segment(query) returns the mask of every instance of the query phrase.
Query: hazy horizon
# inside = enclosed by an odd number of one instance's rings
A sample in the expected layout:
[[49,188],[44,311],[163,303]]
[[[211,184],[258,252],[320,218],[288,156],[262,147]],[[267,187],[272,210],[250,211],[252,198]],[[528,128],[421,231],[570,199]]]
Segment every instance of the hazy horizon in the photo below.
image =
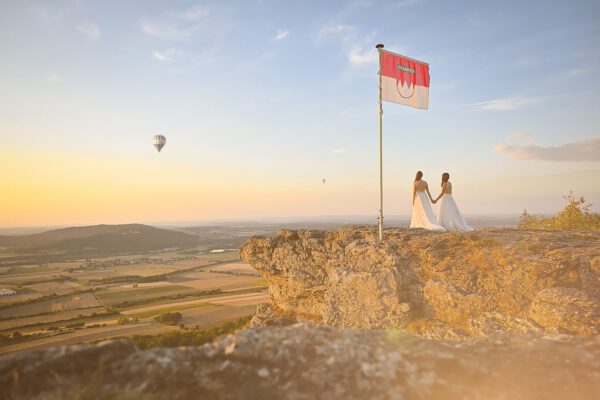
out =
[[[298,224],[304,224],[327,223],[352,225],[357,224],[371,224],[375,226],[377,222],[376,216],[364,215],[318,215],[313,216],[293,216],[271,217],[262,217],[231,219],[214,219],[179,221],[134,221],[110,223],[100,222],[80,225],[74,224],[46,225],[0,226],[0,235],[5,235],[27,233],[36,233],[50,230],[74,227],[105,225],[119,225],[140,224],[163,228],[178,228],[212,226],[227,226],[231,227],[249,225],[259,225]],[[465,214],[465,218],[472,218],[476,221],[499,221],[503,226],[509,221],[517,221],[520,214],[512,213],[498,214]],[[410,214],[403,215],[389,215],[385,216],[387,226],[408,225],[410,221]]]
[[[535,213],[548,214],[562,210],[567,192],[586,197],[600,211],[600,74],[600,3],[592,1],[503,2],[499,3],[371,0],[344,2],[131,1],[125,2],[53,1],[0,1],[0,87],[4,95],[0,98],[0,188],[0,227],[89,225],[149,221],[226,220],[325,215],[376,215],[378,209],[377,74],[376,43],[385,43],[386,49],[431,63],[430,109],[425,111],[384,103],[384,212],[386,216],[410,214],[411,185],[416,170],[422,169],[434,195],[438,195],[441,172],[450,171],[457,203],[466,215]],[[151,144],[153,134],[165,134],[168,143],[159,155]]]

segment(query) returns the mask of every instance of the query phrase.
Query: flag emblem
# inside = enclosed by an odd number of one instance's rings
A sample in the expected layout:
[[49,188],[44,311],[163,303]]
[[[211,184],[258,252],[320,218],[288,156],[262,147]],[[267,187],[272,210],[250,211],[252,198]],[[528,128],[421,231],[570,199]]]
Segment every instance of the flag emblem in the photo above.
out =
[[383,50],[381,50],[381,72],[382,100],[402,104],[421,109],[428,109],[429,91],[429,64]]

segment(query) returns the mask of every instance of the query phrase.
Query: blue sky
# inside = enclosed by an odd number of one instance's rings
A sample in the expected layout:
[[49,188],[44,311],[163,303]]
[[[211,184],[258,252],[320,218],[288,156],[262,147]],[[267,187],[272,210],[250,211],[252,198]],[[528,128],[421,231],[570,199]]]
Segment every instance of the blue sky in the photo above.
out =
[[[44,199],[45,191],[34,189],[48,178],[39,172],[40,165],[55,165],[56,159],[73,161],[56,172],[63,185],[82,181],[63,176],[90,160],[106,167],[100,180],[107,191],[120,193],[147,206],[145,213],[117,212],[119,197],[111,195],[73,215],[61,214],[66,222],[121,221],[126,216],[138,220],[162,220],[297,215],[377,213],[377,61],[374,44],[382,42],[386,48],[431,63],[430,111],[421,111],[389,103],[384,103],[384,159],[387,214],[409,214],[410,206],[409,186],[416,170],[421,168],[436,193],[440,174],[450,171],[459,203],[466,213],[516,213],[525,208],[539,212],[554,212],[564,204],[561,196],[572,189],[600,206],[600,78],[600,5],[597,1],[457,2],[416,0],[328,2],[266,1],[0,1],[0,6],[0,139],[12,158],[5,158],[2,168],[26,170],[31,192]],[[141,183],[149,179],[145,169],[162,181],[163,189],[190,199],[186,204],[151,211],[150,191]],[[169,142],[158,158],[149,140],[157,132],[166,135]],[[35,224],[22,211],[10,224]],[[58,221],[60,214],[48,217],[41,211],[32,214],[42,222]],[[70,201],[48,191],[58,209]],[[15,201],[4,204],[7,213],[18,203],[19,193],[13,192]],[[20,186],[8,179],[4,183],[18,192]],[[46,160],[40,164],[27,161],[34,158]],[[74,190],[88,190],[89,182]],[[111,176],[120,183],[112,187]],[[207,202],[212,195],[220,201]]]

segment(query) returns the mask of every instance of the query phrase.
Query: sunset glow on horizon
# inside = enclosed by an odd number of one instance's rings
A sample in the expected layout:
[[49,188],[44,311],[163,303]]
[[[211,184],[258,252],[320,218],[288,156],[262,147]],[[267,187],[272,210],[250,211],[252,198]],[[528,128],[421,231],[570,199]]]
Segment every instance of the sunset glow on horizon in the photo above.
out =
[[[83,225],[87,224],[237,219],[339,215],[376,216],[378,207],[377,120],[377,60],[374,45],[382,41],[391,50],[430,62],[430,110],[422,111],[391,104],[384,104],[384,190],[386,215],[409,215],[411,204],[411,182],[419,168],[437,196],[441,172],[450,172],[455,192],[464,214],[517,214],[524,210],[548,214],[564,207],[563,195],[572,190],[600,208],[600,80],[599,5],[595,2],[571,4],[557,1],[542,8],[520,3],[482,5],[475,12],[467,4],[453,5],[442,2],[393,2],[389,1],[281,3],[261,2],[128,2],[27,1],[0,3],[0,87],[3,93],[0,99],[0,227]],[[159,154],[150,143],[154,134],[166,135],[168,143]]]

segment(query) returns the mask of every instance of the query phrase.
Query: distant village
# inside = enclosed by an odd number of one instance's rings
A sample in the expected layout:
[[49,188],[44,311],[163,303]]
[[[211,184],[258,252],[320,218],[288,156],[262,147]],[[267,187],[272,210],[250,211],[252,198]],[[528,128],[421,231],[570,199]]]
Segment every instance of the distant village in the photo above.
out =
[[80,265],[79,268],[68,269],[67,272],[75,272],[87,270],[104,270],[118,266],[142,264],[170,264],[175,262],[196,259],[196,256],[184,256],[180,257],[176,257],[167,259],[144,257],[133,259],[125,259],[119,258],[103,260],[88,260]]

